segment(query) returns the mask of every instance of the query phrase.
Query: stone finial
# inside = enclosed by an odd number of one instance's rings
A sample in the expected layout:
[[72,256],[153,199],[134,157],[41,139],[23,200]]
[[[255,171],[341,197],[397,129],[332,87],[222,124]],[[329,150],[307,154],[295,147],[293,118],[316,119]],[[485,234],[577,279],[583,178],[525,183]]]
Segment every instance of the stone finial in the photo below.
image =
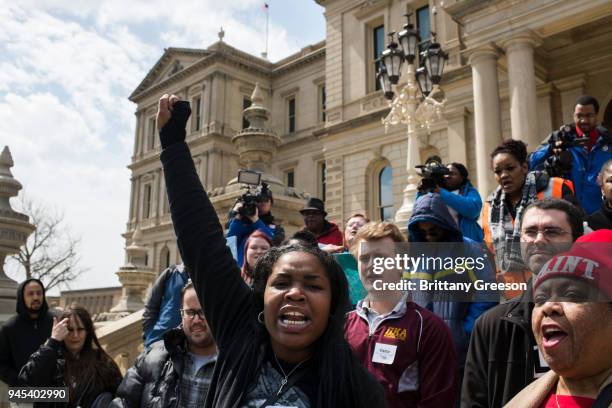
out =
[[254,90],[251,96],[251,106],[263,107],[263,96],[258,82],[256,82]]
[[223,42],[223,39],[225,35],[225,31],[224,31],[222,26],[221,25],[220,31],[218,33],[219,41]]
[[144,256],[148,250],[142,245],[142,232],[138,224],[132,236],[132,241],[130,245],[126,249],[128,256],[129,261],[134,264],[142,264],[144,260]]
[[9,169],[14,166],[14,163],[8,146],[5,146],[0,156],[0,174],[12,178],[12,174]]

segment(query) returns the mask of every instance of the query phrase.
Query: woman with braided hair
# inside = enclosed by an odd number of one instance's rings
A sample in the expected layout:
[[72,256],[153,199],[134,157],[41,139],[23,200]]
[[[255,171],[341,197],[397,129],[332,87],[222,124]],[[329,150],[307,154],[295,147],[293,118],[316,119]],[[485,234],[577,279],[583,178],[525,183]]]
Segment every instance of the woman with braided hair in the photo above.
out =
[[[485,201],[481,214],[481,223],[484,233],[484,242],[495,256],[498,280],[506,283],[527,282],[532,273],[524,265],[520,251],[520,226],[523,212],[528,205],[534,201],[546,198],[563,198],[573,202],[573,185],[570,181],[555,177],[549,177],[547,173],[538,171],[529,171],[526,144],[519,140],[507,139],[497,146],[491,154],[491,166],[498,184],[497,188]],[[506,298],[513,297],[520,293],[515,291],[507,291]]]
[[243,280],[239,269],[224,241],[223,232],[216,212],[198,177],[185,137],[185,127],[191,111],[188,103],[173,96],[164,95],[160,100],[157,121],[162,147],[161,155],[173,224],[181,254],[194,285],[219,351],[219,355],[206,402],[206,407],[264,407],[268,406],[315,407],[386,407],[383,389],[354,356],[343,335],[344,315],[349,306],[347,281],[341,268],[331,257],[319,249],[293,245],[271,248],[257,260],[253,274],[252,290]]

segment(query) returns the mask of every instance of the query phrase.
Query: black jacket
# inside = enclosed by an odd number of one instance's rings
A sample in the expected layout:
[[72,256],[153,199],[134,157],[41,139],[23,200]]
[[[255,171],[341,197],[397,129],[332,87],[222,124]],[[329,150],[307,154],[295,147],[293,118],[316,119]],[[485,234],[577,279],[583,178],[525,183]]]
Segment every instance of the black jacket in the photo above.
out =
[[[242,279],[238,267],[225,243],[221,226],[215,210],[201,184],[186,143],[176,142],[163,150],[161,154],[172,218],[180,252],[194,285],[218,349],[218,357],[205,407],[237,407],[246,395],[248,387],[255,382],[262,365],[269,336],[263,325],[257,322],[254,294]],[[354,374],[361,383],[362,389],[372,390],[370,406],[385,407],[384,394],[379,384],[363,370]],[[338,378],[338,387],[343,386],[342,378]]]
[[461,394],[461,408],[493,408],[502,407],[527,385],[534,380],[534,369],[542,372],[548,369],[535,366],[537,355],[536,343],[531,330],[531,316],[533,309],[531,280],[527,283],[528,288],[522,295],[487,311],[477,320],[472,333],[466,361]]
[[[178,328],[169,331],[164,334],[163,339],[153,343],[150,350],[140,354],[133,367],[129,368],[122,382],[117,391],[115,400],[110,406],[114,408],[126,407],[135,408],[169,408],[178,407],[180,402],[181,378],[184,367],[184,359],[187,352],[186,339],[182,330]],[[208,375],[212,376],[214,361],[206,368],[210,371]]]
[[587,218],[587,222],[590,228],[594,230],[605,229],[612,229],[612,209],[607,206],[605,200],[604,202],[599,210],[592,214]]
[[[30,358],[20,371],[19,378],[26,387],[65,387],[69,384],[64,377],[66,362],[65,355],[66,351],[62,343],[50,337]],[[36,403],[35,407],[78,407],[107,406],[109,403],[101,404],[99,399],[106,398],[109,393],[113,396],[122,378],[118,366],[104,353],[96,362],[97,372],[104,371],[109,377],[104,377],[104,382],[108,386],[103,386],[100,377],[90,376],[82,376],[75,380],[79,385],[83,385],[80,395],[75,396],[74,402],[69,404],[63,403]]]
[[52,314],[48,311],[48,306],[45,297],[37,318],[33,319],[29,316],[24,303],[24,298],[23,291],[26,284],[32,281],[38,282],[43,288],[44,294],[44,285],[37,279],[28,279],[20,284],[17,291],[17,297],[16,308],[17,314],[8,320],[0,329],[0,380],[13,387],[22,385],[18,379],[19,372],[26,363],[31,355],[47,340],[51,333],[53,322]]

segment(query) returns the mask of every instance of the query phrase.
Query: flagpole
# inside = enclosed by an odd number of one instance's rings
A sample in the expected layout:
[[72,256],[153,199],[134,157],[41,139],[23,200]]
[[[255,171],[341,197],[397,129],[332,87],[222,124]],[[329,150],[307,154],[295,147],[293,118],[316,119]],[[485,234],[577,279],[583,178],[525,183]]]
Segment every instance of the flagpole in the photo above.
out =
[[265,51],[266,59],[268,56],[268,42],[269,18],[269,6],[266,2],[266,44]]

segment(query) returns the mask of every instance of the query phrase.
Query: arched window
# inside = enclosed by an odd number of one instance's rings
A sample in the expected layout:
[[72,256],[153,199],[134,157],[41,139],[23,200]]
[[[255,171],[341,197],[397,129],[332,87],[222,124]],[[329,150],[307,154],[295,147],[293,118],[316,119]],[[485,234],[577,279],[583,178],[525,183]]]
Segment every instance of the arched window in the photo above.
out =
[[160,254],[160,270],[164,270],[170,266],[170,253],[169,248],[165,246],[161,249]]
[[392,170],[391,166],[389,165],[381,169],[378,175],[378,197],[379,219],[382,220],[392,220],[394,216],[393,195]]

